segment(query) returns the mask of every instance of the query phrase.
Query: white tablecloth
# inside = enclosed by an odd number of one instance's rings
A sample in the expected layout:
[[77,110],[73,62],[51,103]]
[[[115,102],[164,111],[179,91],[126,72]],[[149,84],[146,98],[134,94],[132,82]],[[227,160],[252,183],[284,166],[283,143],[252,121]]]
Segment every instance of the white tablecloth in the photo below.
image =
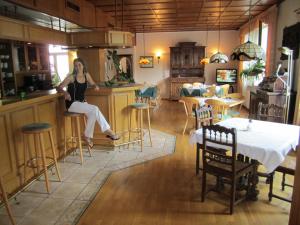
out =
[[[300,131],[300,127],[299,126],[276,123],[264,121],[252,120],[249,131],[247,128],[249,123],[249,119],[239,118],[233,118],[218,123],[219,125],[224,126],[228,128],[237,128],[237,152],[256,160],[263,164],[267,170],[267,172],[271,172],[277,167],[284,161],[285,157],[291,149],[295,149],[298,144]],[[198,143],[202,144],[202,128],[193,132],[190,137],[190,143],[193,144]]]
[[213,97],[195,97],[193,98],[197,98],[198,102],[199,100],[199,105],[202,106],[203,106],[207,103],[204,102],[209,99],[214,99],[219,100],[227,104],[228,104],[238,101],[238,99],[226,98],[222,98],[215,96],[211,96]]

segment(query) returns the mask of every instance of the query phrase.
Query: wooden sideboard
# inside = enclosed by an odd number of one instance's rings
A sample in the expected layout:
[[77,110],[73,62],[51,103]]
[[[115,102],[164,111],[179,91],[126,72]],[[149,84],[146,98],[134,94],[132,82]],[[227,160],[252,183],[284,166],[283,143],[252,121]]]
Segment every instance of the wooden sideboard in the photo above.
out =
[[170,99],[173,100],[178,100],[180,97],[180,91],[184,83],[192,83],[197,82],[204,83],[205,80],[204,77],[193,77],[185,78],[181,77],[178,77],[174,78],[170,78]]
[[180,97],[180,90],[184,83],[190,83],[199,82],[204,83],[205,79],[204,78],[204,65],[200,63],[201,59],[205,57],[205,46],[196,46],[196,42],[179,42],[177,47],[170,47],[170,99],[174,100],[178,100]]

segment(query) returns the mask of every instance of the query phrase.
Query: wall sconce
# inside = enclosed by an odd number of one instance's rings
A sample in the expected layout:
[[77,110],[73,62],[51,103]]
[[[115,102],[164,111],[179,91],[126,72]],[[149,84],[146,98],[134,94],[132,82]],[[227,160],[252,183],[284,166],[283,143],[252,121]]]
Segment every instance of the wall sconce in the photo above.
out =
[[156,55],[156,57],[159,65],[159,62],[161,58],[161,52],[157,52]]

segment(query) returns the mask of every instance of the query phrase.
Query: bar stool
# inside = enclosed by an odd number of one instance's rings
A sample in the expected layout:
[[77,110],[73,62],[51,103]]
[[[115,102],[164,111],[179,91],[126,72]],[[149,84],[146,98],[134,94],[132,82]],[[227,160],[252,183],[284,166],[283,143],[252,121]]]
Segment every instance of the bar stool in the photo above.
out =
[[[37,168],[38,172],[41,165],[44,170],[44,172],[47,192],[50,193],[49,181],[48,179],[47,168],[50,164],[54,162],[54,163],[59,180],[61,182],[61,178],[57,163],[54,143],[53,138],[52,129],[53,129],[51,125],[47,123],[34,123],[23,126],[21,129],[23,135],[24,153],[24,183],[26,180],[26,167]],[[43,134],[48,133],[51,145],[52,157],[46,156],[45,147]],[[36,155],[34,156],[31,155],[31,151],[26,147],[29,147],[29,139],[31,134],[34,138],[34,140]],[[38,141],[40,144],[40,151],[41,155],[40,157],[37,151],[38,149]],[[27,150],[31,157],[27,160]],[[47,165],[47,160],[50,161]],[[28,138],[26,142],[26,137]],[[27,146],[26,144],[27,141]]]
[[0,175],[0,195],[1,199],[4,204],[7,211],[7,213],[9,217],[11,224],[14,225],[16,224],[14,219],[12,215],[11,208],[10,208],[6,192],[3,184],[2,178]]
[[[80,151],[80,155],[81,165],[83,164],[83,158],[82,143],[81,136],[80,119],[82,119],[83,118],[85,126],[86,124],[86,120],[84,114],[72,112],[65,111],[67,112],[64,112],[64,131],[65,129],[64,136],[64,153],[66,158],[67,150],[67,144],[70,140],[72,143],[76,142],[76,146],[75,149],[76,149],[78,145]],[[66,131],[67,123],[67,118],[70,118],[71,122],[71,127],[72,135],[71,137],[67,137]],[[88,150],[91,157],[91,150],[89,146],[88,145]],[[73,129],[74,127],[75,129],[75,130]]]
[[131,126],[132,114],[133,110],[137,110],[138,120],[138,127],[135,129],[138,134],[138,140],[136,141],[140,141],[141,145],[141,151],[143,151],[143,110],[147,110],[148,128],[149,136],[151,147],[152,147],[151,128],[150,119],[149,104],[145,103],[134,103],[130,105],[131,109],[130,115],[129,130],[129,144],[131,140],[131,133],[132,131]]

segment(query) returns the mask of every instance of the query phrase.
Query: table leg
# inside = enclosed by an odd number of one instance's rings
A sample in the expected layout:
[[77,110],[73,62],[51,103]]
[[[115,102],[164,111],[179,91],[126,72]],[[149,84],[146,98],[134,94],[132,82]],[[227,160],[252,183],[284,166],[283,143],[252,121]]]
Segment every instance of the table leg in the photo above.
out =
[[258,174],[257,172],[259,164],[257,160],[251,160],[251,164],[252,162],[254,165],[254,169],[251,179],[251,186],[249,191],[248,194],[247,198],[250,200],[255,201],[259,200],[258,199],[259,190],[257,190],[257,185],[259,180],[258,179]]

